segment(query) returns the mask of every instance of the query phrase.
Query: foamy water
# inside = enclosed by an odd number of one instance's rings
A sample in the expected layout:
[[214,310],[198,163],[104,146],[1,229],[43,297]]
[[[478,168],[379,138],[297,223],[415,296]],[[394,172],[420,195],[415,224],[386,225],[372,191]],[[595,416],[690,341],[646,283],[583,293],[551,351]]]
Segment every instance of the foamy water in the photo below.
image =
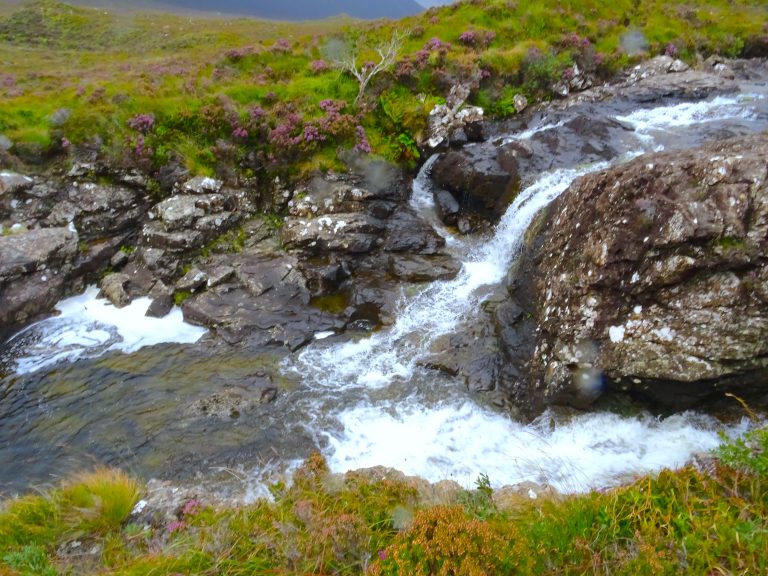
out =
[[59,314],[30,326],[14,338],[34,336],[25,347],[24,354],[16,359],[16,372],[22,374],[41,369],[63,361],[73,362],[80,358],[94,357],[114,349],[128,354],[143,347],[163,343],[195,343],[208,331],[203,328],[184,323],[181,308],[175,307],[163,319],[144,316],[151,303],[151,298],[139,298],[122,308],[117,308],[103,298],[97,298],[100,289],[91,285],[83,294],[63,300],[55,306]]
[[[339,417],[346,431],[342,437],[330,437],[331,453],[329,463],[333,470],[346,470],[381,465],[394,467],[408,474],[423,477],[433,482],[448,478],[468,487],[482,473],[487,474],[493,486],[512,485],[527,481],[551,485],[560,492],[577,492],[618,484],[636,475],[685,464],[692,454],[713,449],[721,443],[717,430],[722,426],[713,418],[690,412],[659,420],[645,413],[636,417],[623,417],[609,413],[584,414],[570,419],[559,418],[548,411],[531,424],[525,425],[470,403],[433,408],[410,403],[396,410],[389,411],[363,404],[342,413]],[[747,420],[729,429],[730,434],[744,431],[747,425]]]

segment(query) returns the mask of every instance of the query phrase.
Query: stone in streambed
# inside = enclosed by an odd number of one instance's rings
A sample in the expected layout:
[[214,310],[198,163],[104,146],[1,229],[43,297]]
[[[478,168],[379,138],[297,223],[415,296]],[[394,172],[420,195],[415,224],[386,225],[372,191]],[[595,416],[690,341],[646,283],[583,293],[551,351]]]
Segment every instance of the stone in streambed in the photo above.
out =
[[147,295],[152,299],[152,301],[145,314],[148,317],[160,318],[164,317],[170,312],[173,307],[174,303],[172,290],[165,285],[161,280],[157,280]]
[[130,280],[129,276],[123,273],[111,273],[104,277],[100,283],[101,295],[118,308],[124,307],[130,303],[131,299],[126,288]]
[[481,144],[450,151],[437,161],[432,169],[432,177],[440,187],[451,192],[460,206],[473,210],[492,220],[497,220],[504,212],[518,191],[520,183],[515,166],[509,162],[504,166],[500,164],[496,147],[491,144]]
[[461,269],[461,263],[447,255],[424,256],[416,255],[399,255],[392,254],[389,259],[389,270],[392,275],[401,280],[409,282],[429,282],[437,280],[445,280],[454,278]]

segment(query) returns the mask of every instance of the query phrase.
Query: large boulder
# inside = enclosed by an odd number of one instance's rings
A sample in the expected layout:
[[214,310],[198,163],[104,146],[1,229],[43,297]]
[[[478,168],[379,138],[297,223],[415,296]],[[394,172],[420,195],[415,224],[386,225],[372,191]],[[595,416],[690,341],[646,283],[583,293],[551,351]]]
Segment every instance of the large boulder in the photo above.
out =
[[459,150],[452,150],[441,157],[432,167],[432,177],[440,187],[451,192],[461,207],[475,211],[492,220],[496,220],[505,212],[506,208],[519,190],[520,182],[517,173],[516,163],[512,160],[503,165],[493,144],[466,146]]
[[625,392],[671,408],[684,408],[729,391],[765,397],[768,365],[768,136],[760,135],[713,143],[694,150],[645,155],[625,165],[584,176],[560,197],[537,224],[539,231],[522,257],[509,287],[512,301],[497,308],[496,323],[510,367],[506,388],[516,402],[535,410],[550,402],[586,406],[607,390]]

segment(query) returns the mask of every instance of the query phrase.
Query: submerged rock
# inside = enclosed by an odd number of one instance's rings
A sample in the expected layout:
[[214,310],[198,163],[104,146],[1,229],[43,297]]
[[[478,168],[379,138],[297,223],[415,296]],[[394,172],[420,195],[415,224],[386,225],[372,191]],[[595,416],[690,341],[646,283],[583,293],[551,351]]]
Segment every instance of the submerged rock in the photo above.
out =
[[[765,395],[768,378],[768,265],[768,136],[761,135],[714,143],[693,150],[645,155],[627,164],[582,177],[555,201],[539,224],[538,233],[519,263],[509,290],[519,313],[506,317],[496,314],[508,361],[522,373],[507,382],[509,393],[521,404],[536,407],[552,402],[587,406],[606,390],[626,392],[678,410],[730,390],[749,395]],[[531,317],[536,325],[536,338],[523,337],[531,331]]]

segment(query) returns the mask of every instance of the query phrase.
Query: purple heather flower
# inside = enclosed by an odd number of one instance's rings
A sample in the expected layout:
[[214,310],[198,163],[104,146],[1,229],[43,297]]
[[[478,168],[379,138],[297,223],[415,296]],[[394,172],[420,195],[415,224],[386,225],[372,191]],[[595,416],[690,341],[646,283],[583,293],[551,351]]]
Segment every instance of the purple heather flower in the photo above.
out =
[[170,523],[166,528],[166,533],[171,534],[184,530],[186,527],[186,523],[180,520],[177,520]]
[[155,119],[153,114],[138,114],[127,121],[128,127],[142,133],[147,133],[152,129],[155,123]]
[[319,59],[320,60],[315,60],[311,62],[309,66],[310,70],[313,74],[318,74],[326,71],[329,69],[329,65],[325,60]]

